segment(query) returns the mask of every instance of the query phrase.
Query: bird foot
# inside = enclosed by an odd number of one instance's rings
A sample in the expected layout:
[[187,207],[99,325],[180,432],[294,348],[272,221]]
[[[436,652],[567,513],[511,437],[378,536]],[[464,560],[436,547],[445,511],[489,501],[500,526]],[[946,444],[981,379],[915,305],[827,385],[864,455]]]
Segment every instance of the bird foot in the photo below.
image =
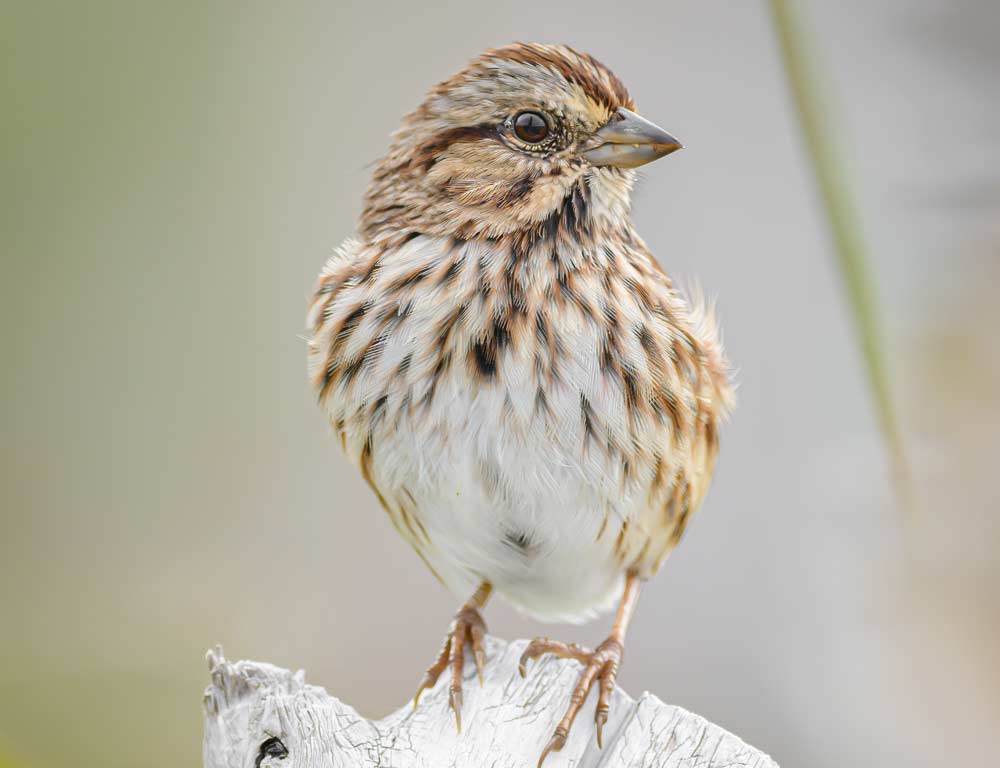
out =
[[467,644],[471,646],[480,686],[483,682],[483,673],[486,657],[483,645],[487,627],[479,611],[475,605],[467,603],[455,615],[451,624],[442,649],[434,663],[428,668],[414,698],[414,709],[416,709],[423,691],[434,686],[444,670],[451,667],[451,685],[449,691],[449,705],[454,713],[458,731],[461,733],[462,680],[465,657],[464,651]]
[[597,744],[602,748],[602,730],[608,719],[611,699],[624,649],[621,639],[612,635],[592,651],[575,644],[567,644],[545,638],[538,638],[530,642],[520,659],[519,668],[522,677],[526,676],[528,661],[544,654],[553,654],[559,657],[575,659],[585,666],[571,697],[568,708],[550,740],[544,749],[538,763],[540,768],[550,752],[561,750],[565,744],[571,727],[577,714],[582,707],[595,680],[600,680],[600,691],[595,716]]

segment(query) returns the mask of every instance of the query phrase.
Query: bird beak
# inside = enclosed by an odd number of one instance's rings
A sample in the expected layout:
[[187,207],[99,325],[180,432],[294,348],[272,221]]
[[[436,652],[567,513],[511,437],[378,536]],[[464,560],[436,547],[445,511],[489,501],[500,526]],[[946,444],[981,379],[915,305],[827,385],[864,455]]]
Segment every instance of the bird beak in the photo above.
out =
[[626,108],[619,108],[609,122],[596,132],[582,155],[594,166],[610,166],[622,168],[633,168],[649,163],[683,147],[675,138],[653,123]]

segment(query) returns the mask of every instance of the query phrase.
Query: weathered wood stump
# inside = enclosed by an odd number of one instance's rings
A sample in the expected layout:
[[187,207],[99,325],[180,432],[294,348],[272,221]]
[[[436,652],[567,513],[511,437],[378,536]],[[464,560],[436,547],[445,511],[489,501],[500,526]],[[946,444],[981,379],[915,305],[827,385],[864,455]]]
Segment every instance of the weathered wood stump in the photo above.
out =
[[[548,657],[533,662],[525,680],[518,674],[518,661],[527,641],[508,643],[488,637],[488,659],[482,687],[478,684],[472,664],[467,664],[461,734],[448,707],[446,674],[433,689],[425,692],[416,712],[410,703],[380,721],[369,721],[319,687],[306,684],[302,670],[294,673],[265,663],[227,661],[218,647],[207,655],[212,681],[204,696],[205,727],[204,768],[534,768],[566,705],[581,668],[576,662]],[[597,746],[592,718],[596,687],[561,752],[548,755],[545,768],[614,766],[620,768],[778,768],[771,758],[714,724],[679,707],[667,705],[648,692],[635,701],[619,688],[615,691],[602,749]]]

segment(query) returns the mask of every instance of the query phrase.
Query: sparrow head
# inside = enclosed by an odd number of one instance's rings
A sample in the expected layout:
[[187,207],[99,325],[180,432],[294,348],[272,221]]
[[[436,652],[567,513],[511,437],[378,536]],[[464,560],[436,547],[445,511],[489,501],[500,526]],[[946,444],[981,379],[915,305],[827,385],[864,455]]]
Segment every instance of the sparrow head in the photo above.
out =
[[562,45],[514,44],[488,51],[455,75],[432,89],[421,106],[406,117],[394,137],[389,153],[378,164],[366,198],[361,223],[361,235],[372,237],[419,233],[464,237],[500,237],[512,233],[538,233],[621,226],[627,223],[635,168],[681,148],[675,138],[637,114],[626,87],[608,68],[589,56]]

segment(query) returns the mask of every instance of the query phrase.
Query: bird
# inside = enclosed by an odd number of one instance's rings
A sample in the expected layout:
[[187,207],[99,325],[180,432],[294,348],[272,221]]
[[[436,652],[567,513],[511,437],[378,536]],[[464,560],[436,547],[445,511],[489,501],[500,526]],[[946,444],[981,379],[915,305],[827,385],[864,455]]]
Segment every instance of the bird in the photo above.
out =
[[343,242],[322,270],[308,310],[309,379],[335,434],[395,526],[440,582],[461,599],[440,652],[422,679],[413,703],[448,670],[450,706],[461,732],[462,682],[468,648],[481,683],[486,657],[483,609],[493,592],[537,620],[581,623],[618,608],[609,638],[593,649],[540,637],[526,645],[519,671],[546,653],[577,660],[584,670],[540,759],[562,748],[592,686],[599,685],[594,728],[600,746],[626,636],[642,585],[659,570],[706,494],[718,454],[720,428],[732,409],[734,386],[712,310],[699,295],[686,296],[672,281],[634,228],[630,209],[637,168],[682,148],[678,140],[639,113],[625,85],[601,62],[566,45],[515,43],[486,51],[431,90],[392,136],[387,154],[375,163],[356,234]]

